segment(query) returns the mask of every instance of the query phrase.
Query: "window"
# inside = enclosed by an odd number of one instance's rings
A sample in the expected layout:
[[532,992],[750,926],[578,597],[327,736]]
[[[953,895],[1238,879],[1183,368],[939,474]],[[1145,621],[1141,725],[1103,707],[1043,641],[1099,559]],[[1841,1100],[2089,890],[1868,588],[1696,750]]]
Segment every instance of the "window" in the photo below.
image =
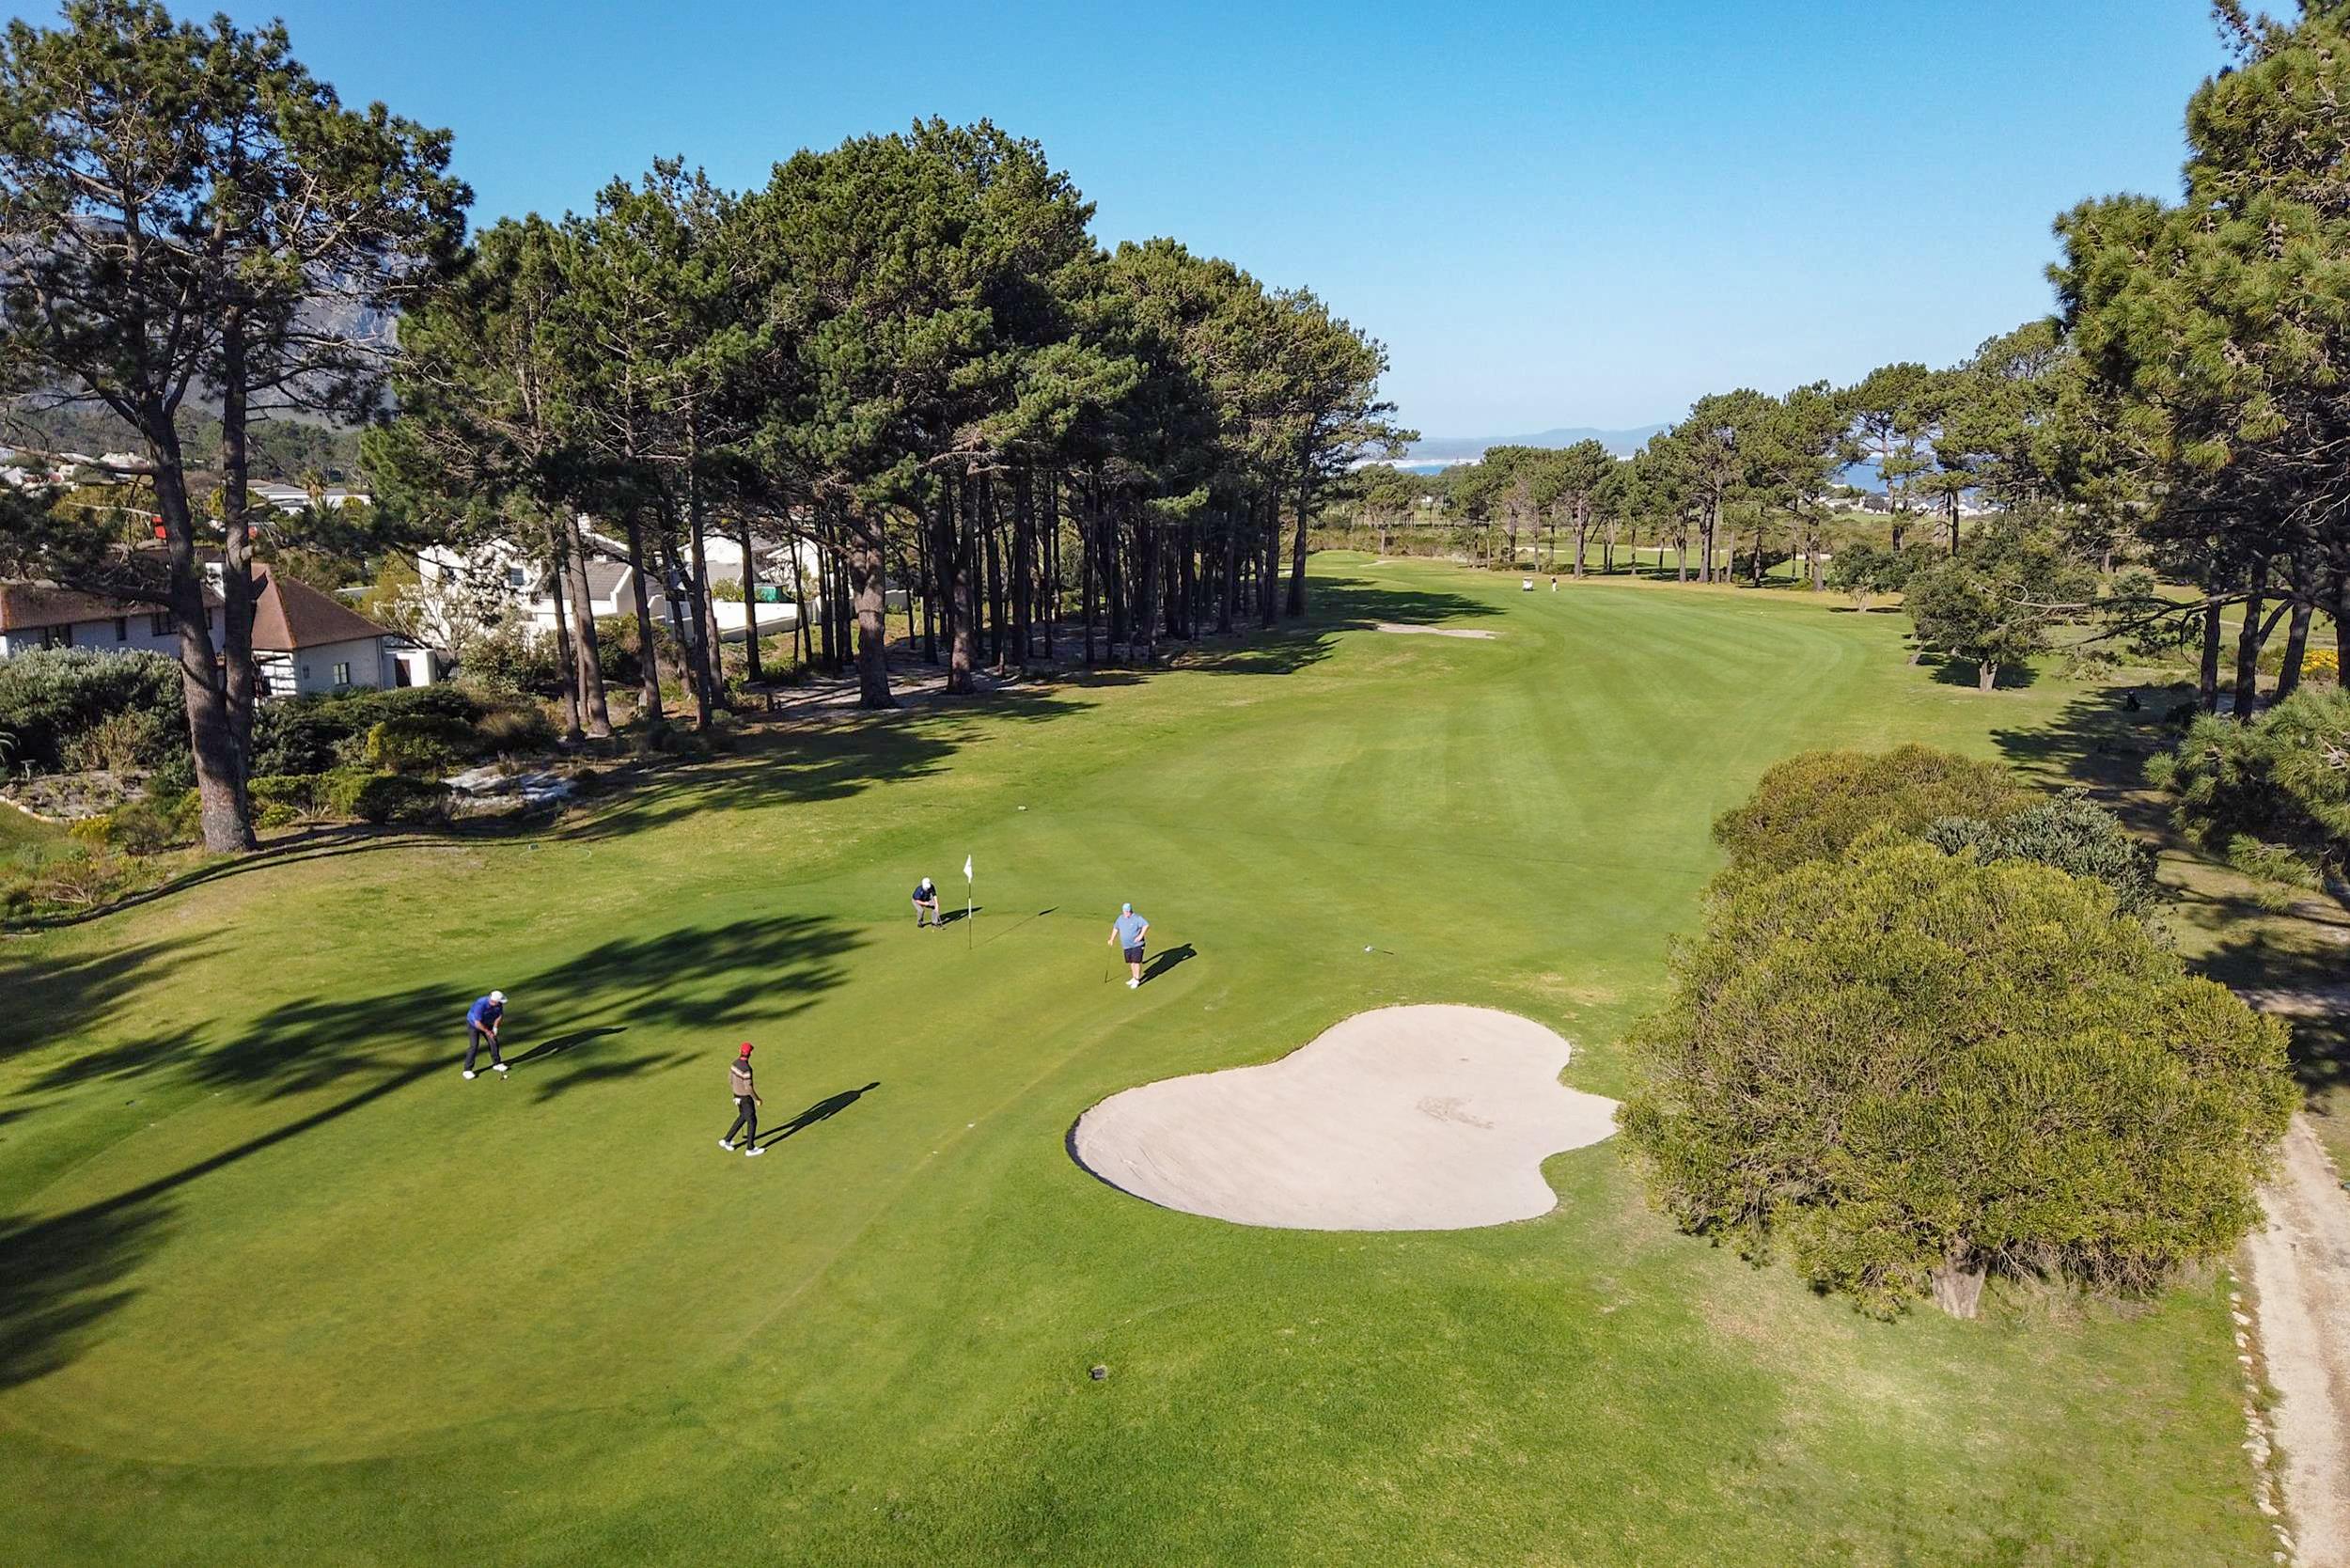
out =
[[301,666],[301,679],[306,682],[311,677],[311,666],[306,664]]
[[523,588],[528,587],[528,576],[525,569],[520,565],[514,565],[508,568],[508,580],[510,587],[517,588]]
[[117,617],[114,620],[114,639],[118,645],[125,643],[129,640],[129,622],[127,617]]
[[159,638],[165,637],[171,635],[173,629],[171,615],[167,612],[154,612],[149,617],[150,635]]
[[70,625],[60,625],[39,628],[39,646],[45,649],[62,649],[71,647],[71,630]]
[[338,687],[346,687],[352,684],[352,665],[347,662],[338,662],[334,666],[334,684]]

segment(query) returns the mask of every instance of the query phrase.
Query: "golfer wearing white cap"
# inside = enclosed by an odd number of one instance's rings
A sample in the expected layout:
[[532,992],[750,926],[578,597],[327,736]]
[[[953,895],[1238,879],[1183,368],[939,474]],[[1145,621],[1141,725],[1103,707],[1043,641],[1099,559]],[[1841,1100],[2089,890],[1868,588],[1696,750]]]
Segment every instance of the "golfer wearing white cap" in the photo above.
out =
[[1136,913],[1131,902],[1121,905],[1121,914],[1114,923],[1109,937],[1109,943],[1121,949],[1123,957],[1130,966],[1129,989],[1138,988],[1142,979],[1145,955],[1145,941],[1149,925],[1147,919]]
[[469,1081],[476,1076],[475,1062],[481,1044],[486,1041],[491,1051],[493,1070],[502,1074],[509,1071],[500,1055],[499,1029],[507,999],[502,991],[494,990],[473,1003],[467,1014],[468,1043],[463,1064],[463,1077]]

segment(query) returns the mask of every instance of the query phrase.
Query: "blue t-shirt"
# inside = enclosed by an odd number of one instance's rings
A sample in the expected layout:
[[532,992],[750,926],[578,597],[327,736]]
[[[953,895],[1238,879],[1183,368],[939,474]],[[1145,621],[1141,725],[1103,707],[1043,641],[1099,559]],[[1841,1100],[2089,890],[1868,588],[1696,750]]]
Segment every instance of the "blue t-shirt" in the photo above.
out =
[[486,996],[475,1001],[467,1015],[469,1025],[484,1028],[494,1027],[501,1018],[504,1009],[503,1004],[494,1002]]
[[1142,945],[1147,921],[1139,914],[1122,914],[1115,922],[1115,929],[1122,947],[1132,949]]

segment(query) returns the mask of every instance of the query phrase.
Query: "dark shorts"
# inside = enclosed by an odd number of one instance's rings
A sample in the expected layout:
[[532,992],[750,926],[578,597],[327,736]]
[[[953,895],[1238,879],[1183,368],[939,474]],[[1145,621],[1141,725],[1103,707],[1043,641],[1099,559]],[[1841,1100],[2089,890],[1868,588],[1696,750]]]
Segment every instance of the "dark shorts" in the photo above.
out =
[[1144,962],[1145,950],[1142,946],[1135,946],[1123,949],[1124,961],[1130,964],[1140,964]]

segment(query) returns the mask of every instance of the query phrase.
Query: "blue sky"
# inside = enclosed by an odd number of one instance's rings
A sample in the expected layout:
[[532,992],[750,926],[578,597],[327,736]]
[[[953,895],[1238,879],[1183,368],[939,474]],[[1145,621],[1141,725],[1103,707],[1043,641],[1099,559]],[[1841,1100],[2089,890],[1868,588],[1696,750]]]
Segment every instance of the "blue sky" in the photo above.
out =
[[584,206],[602,180],[679,151],[729,186],[758,182],[777,157],[930,115],[990,118],[1041,142],[1094,201],[1104,242],[1166,233],[1232,259],[1273,285],[1308,284],[1390,347],[1389,393],[1429,435],[1498,435],[1564,425],[1628,426],[1674,417],[1698,394],[1746,384],[1775,391],[1819,376],[1846,381],[1888,359],[1950,362],[1985,337],[2048,309],[2049,220],[2078,198],[2122,189],[2175,192],[2185,99],[2221,60],[2203,0],[1911,0],[1894,5],[1735,0],[1402,7],[1259,4],[807,6],[739,0],[284,0],[225,5],[241,21],[283,15],[300,56],[345,95],[455,130],[459,170],[478,190],[477,217]]

